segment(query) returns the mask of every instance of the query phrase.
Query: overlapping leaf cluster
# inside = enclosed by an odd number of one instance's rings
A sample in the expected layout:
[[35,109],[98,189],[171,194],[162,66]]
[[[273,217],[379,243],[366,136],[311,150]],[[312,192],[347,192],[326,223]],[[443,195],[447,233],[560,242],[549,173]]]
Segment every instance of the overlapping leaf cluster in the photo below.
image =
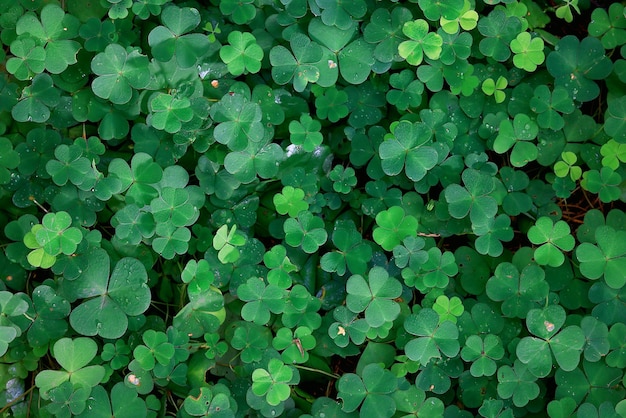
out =
[[264,416],[456,417],[571,416],[626,416],[626,309],[626,214],[626,8],[618,2],[605,9],[575,0],[554,3],[542,0],[351,1],[313,0],[180,2],[175,0],[17,1],[0,4],[0,226],[0,406],[1,416]]

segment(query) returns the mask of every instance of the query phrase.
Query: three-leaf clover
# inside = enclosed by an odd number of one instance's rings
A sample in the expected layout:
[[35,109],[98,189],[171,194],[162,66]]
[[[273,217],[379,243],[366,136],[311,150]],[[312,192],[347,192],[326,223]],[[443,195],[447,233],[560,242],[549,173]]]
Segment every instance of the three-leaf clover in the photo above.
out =
[[326,241],[328,237],[328,233],[324,228],[324,221],[319,217],[314,215],[309,211],[301,211],[296,218],[288,218],[283,225],[286,243],[293,247],[301,247],[303,251],[310,254],[316,252]]
[[36,267],[49,268],[54,264],[56,257],[62,254],[71,255],[76,251],[78,246],[83,239],[82,232],[77,228],[72,226],[72,217],[66,212],[60,211],[55,213],[47,213],[42,219],[42,223],[34,225],[31,230],[24,238],[25,245],[33,250],[27,256],[29,263]]
[[621,187],[619,187],[622,182],[622,177],[619,172],[615,171],[609,167],[605,166],[599,170],[590,170],[583,173],[581,185],[585,190],[598,194],[601,201],[606,203],[618,200],[622,193]]
[[190,100],[185,97],[180,98],[164,93],[159,93],[149,102],[149,107],[151,112],[147,119],[147,123],[157,129],[164,130],[169,133],[175,133],[180,131],[183,123],[191,121],[194,115]]
[[189,68],[195,65],[200,57],[207,52],[210,44],[207,36],[199,33],[188,33],[199,25],[201,21],[200,13],[196,8],[185,7],[181,8],[173,5],[164,8],[160,16],[164,26],[158,26],[151,30],[148,36],[148,43],[152,49],[152,53],[156,60],[163,62],[169,62],[174,56],[176,59],[176,64],[182,68]]
[[229,45],[225,45],[220,48],[220,58],[227,64],[228,70],[233,76],[238,76],[245,73],[257,73],[261,67],[261,62],[264,56],[263,49],[257,44],[256,39],[252,33],[243,33],[239,31],[234,31],[228,34]]
[[139,315],[146,311],[151,301],[151,294],[147,284],[147,273],[143,264],[135,258],[127,257],[118,261],[109,277],[110,267],[110,259],[105,250],[98,248],[92,250],[89,256],[90,261],[83,273],[80,280],[62,282],[62,292],[71,303],[79,298],[84,300],[80,305],[73,309],[70,315],[70,323],[73,328],[82,335],[91,336],[99,335],[104,338],[113,339],[121,337],[127,330],[130,317]]
[[368,243],[364,242],[361,235],[352,221],[344,220],[336,222],[333,230],[331,240],[338,250],[324,254],[320,260],[320,264],[323,270],[330,272],[335,272],[342,277],[348,269],[353,274],[364,275],[366,271],[368,262],[372,259],[372,248]]
[[399,55],[412,65],[417,66],[423,62],[424,55],[430,59],[437,60],[441,54],[443,41],[442,37],[438,34],[434,32],[429,32],[429,27],[428,22],[422,19],[406,22],[402,28],[402,32],[411,40],[404,41],[398,45],[398,49]]
[[[44,60],[46,70],[53,74],[59,74],[65,71],[68,66],[77,62],[77,54],[81,45],[73,39],[77,36],[80,23],[76,17],[71,14],[66,14],[62,8],[55,4],[49,4],[41,9],[39,21],[34,13],[24,14],[17,22],[15,29],[18,36],[17,40],[10,45],[13,49],[13,43],[26,39],[24,44],[15,47],[21,52],[27,52],[23,47],[31,46],[36,52],[29,53],[30,57],[25,60],[30,69],[40,69],[32,67],[33,60],[38,61]],[[30,44],[29,38],[36,41],[35,45]],[[37,48],[44,47],[45,55]]]
[[444,195],[448,205],[448,211],[453,218],[460,219],[464,218],[469,214],[472,224],[478,225],[483,224],[496,215],[498,206],[496,199],[489,194],[495,189],[495,182],[492,176],[474,169],[468,168],[463,171],[461,176],[465,187],[455,183],[449,185],[444,191]]
[[142,89],[147,87],[150,82],[151,76],[148,68],[149,62],[147,57],[134,50],[127,52],[121,45],[112,43],[108,45],[104,51],[96,55],[91,63],[91,69],[97,76],[92,82],[91,86],[93,91],[98,97],[109,100],[113,103],[118,104],[125,104],[130,101],[133,95],[133,89]]
[[90,338],[80,337],[75,339],[66,338],[62,338],[56,341],[52,349],[52,354],[63,370],[43,370],[39,372],[35,378],[35,384],[44,394],[68,381],[74,385],[91,388],[99,384],[104,377],[105,373],[105,369],[101,364],[87,366],[97,354],[98,347],[95,341]]
[[532,161],[536,160],[539,153],[536,145],[532,142],[537,136],[539,129],[536,123],[525,114],[521,113],[514,117],[513,123],[508,119],[503,120],[500,124],[498,134],[494,141],[493,148],[497,153],[501,154],[506,152],[512,148],[510,157],[512,165],[516,167],[521,167]]
[[476,335],[469,335],[461,352],[461,356],[464,361],[471,362],[470,371],[473,377],[490,376],[496,374],[497,365],[496,361],[503,358],[505,352],[501,339],[497,336],[492,334],[488,334],[483,337]]
[[554,50],[547,55],[546,66],[551,75],[555,76],[555,86],[561,86],[565,88],[573,100],[585,102],[595,99],[600,93],[599,86],[592,80],[600,80],[606,78],[611,72],[613,67],[612,63],[605,54],[604,48],[599,40],[593,37],[585,37],[582,41],[572,35],[568,35],[559,40]]
[[302,34],[294,34],[290,40],[291,51],[282,45],[277,45],[270,50],[270,62],[272,66],[271,74],[275,82],[281,85],[286,84],[293,80],[293,86],[296,91],[302,92],[308,83],[315,83],[320,78],[320,71],[316,65],[323,57],[323,53],[322,49],[318,44],[313,42],[306,36]]
[[536,262],[541,265],[548,265],[552,267],[557,267],[563,264],[565,259],[562,251],[570,251],[574,248],[575,242],[574,238],[570,233],[570,226],[564,221],[560,220],[553,224],[552,219],[546,216],[541,216],[528,231],[528,237],[531,242],[536,245],[541,245],[535,249],[534,256]]
[[269,405],[275,406],[288,399],[290,395],[291,391],[290,385],[298,383],[299,379],[299,375],[293,367],[285,364],[280,360],[273,358],[268,363],[267,368],[257,368],[252,373],[252,392],[258,396],[264,396]]
[[450,321],[441,321],[437,312],[429,308],[424,308],[416,314],[411,314],[405,319],[404,326],[407,332],[417,337],[409,341],[404,348],[405,352],[409,359],[419,362],[424,365],[428,364],[433,358],[452,357],[456,356],[460,352],[460,347],[458,339],[459,333],[457,325]]
[[512,398],[513,404],[518,407],[522,407],[528,404],[532,400],[537,398],[540,393],[540,388],[536,382],[537,378],[531,373],[527,366],[518,360],[515,360],[513,367],[506,365],[499,368],[497,374],[498,381],[497,392],[503,399],[508,399]]
[[523,268],[521,273],[515,265],[506,262],[501,263],[497,266],[493,276],[487,281],[486,292],[490,299],[503,302],[501,309],[503,314],[508,317],[512,317],[525,318],[528,311],[533,308],[538,307],[539,302],[543,301],[548,296],[549,290],[549,285],[545,278],[545,273],[542,268],[534,264],[530,264]]
[[323,136],[320,132],[321,124],[318,120],[314,119],[308,114],[302,114],[299,121],[295,120],[291,121],[289,125],[290,139],[292,144],[301,146],[307,152],[311,152],[323,142]]
[[283,360],[286,364],[303,363],[307,362],[309,358],[309,353],[307,352],[316,346],[316,339],[312,334],[312,330],[304,326],[300,326],[294,331],[288,328],[282,328],[277,331],[272,343],[273,347],[277,350],[282,351],[281,356]]
[[223,264],[236,262],[240,258],[240,253],[237,247],[241,247],[245,245],[246,241],[246,237],[241,233],[237,231],[237,226],[233,225],[231,229],[226,225],[222,225],[216,232],[213,238],[213,248],[218,251],[218,258]]
[[397,379],[394,374],[377,363],[372,363],[365,366],[361,372],[361,376],[351,373],[344,374],[337,382],[338,390],[337,397],[343,400],[342,411],[349,413],[355,411],[361,406],[361,411],[366,411],[373,416],[381,417],[386,416],[393,416],[396,410],[396,406],[392,396],[398,387]]
[[366,321],[371,327],[376,328],[393,321],[397,318],[400,313],[400,305],[393,300],[397,298],[402,294],[402,286],[398,280],[393,277],[390,277],[386,270],[380,267],[373,267],[368,274],[367,279],[360,275],[354,275],[349,278],[346,285],[347,294],[346,299],[346,305],[352,312],[357,313],[364,312]]
[[382,161],[382,167],[386,175],[395,176],[404,170],[407,176],[412,180],[416,182],[422,179],[437,163],[439,156],[434,147],[427,145],[432,139],[432,133],[424,123],[413,123],[406,121],[401,121],[395,127],[392,133],[385,136],[385,140],[379,145],[379,154]]
[[608,286],[614,289],[621,289],[626,283],[626,277],[623,275],[626,268],[626,231],[618,231],[609,226],[599,226],[594,233],[595,237],[596,245],[586,242],[579,245],[576,250],[576,256],[580,264],[580,271],[588,279],[595,280],[603,276]]
[[574,370],[578,365],[585,342],[585,336],[580,327],[572,325],[561,329],[565,322],[566,314],[564,309],[559,305],[550,305],[543,309],[533,309],[528,312],[526,321],[529,331],[534,335],[522,338],[516,348],[516,353],[519,360],[527,366],[529,371],[538,378],[546,377],[552,370],[552,357],[553,355],[561,370],[568,371]]
[[624,38],[626,35],[626,21],[624,18],[624,8],[622,4],[614,3],[608,7],[608,11],[603,8],[595,8],[591,15],[591,20],[588,27],[589,34],[600,39],[605,49],[609,50],[625,43]]
[[406,214],[404,210],[401,206],[392,206],[390,209],[379,212],[376,216],[376,226],[373,231],[373,235],[374,241],[380,245],[385,251],[391,251],[406,238],[417,235],[418,220],[413,216]]
[[251,277],[237,288],[237,295],[240,300],[247,302],[242,309],[241,314],[243,319],[247,321],[251,321],[257,324],[266,324],[270,319],[270,312],[278,314],[283,312],[285,305],[285,290],[278,286],[270,283],[266,285],[262,278],[255,277]]
[[305,194],[304,190],[290,186],[284,186],[281,193],[277,193],[272,199],[278,213],[282,215],[288,214],[289,217],[294,218],[301,212],[308,210],[309,206],[308,202],[305,199]]
[[515,54],[513,58],[513,62],[515,66],[528,72],[533,72],[545,61],[544,46],[544,40],[540,37],[536,37],[532,38],[530,32],[521,32],[511,41],[510,45],[511,51]]

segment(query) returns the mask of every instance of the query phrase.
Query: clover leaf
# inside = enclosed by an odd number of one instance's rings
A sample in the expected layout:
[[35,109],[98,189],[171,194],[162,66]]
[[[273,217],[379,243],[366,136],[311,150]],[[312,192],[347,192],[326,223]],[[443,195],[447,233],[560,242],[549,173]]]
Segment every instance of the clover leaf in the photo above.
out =
[[411,39],[398,44],[398,49],[399,55],[412,65],[417,66],[422,63],[424,56],[434,60],[438,59],[441,53],[442,49],[443,40],[440,35],[434,32],[429,32],[429,25],[425,20],[420,19],[404,23],[402,30],[405,35]]
[[616,230],[609,226],[600,226],[596,230],[594,235],[597,245],[585,242],[579,245],[576,250],[576,256],[580,264],[580,271],[588,279],[595,280],[603,276],[608,286],[614,289],[621,289],[626,283],[626,279],[623,274],[626,264],[626,240],[626,232]]
[[540,389],[536,382],[537,378],[529,371],[528,367],[518,360],[515,360],[513,367],[506,365],[499,368],[497,375],[498,380],[497,391],[498,395],[505,399],[512,399],[514,405],[518,407],[522,407],[526,405],[532,400],[537,398],[540,393]]
[[301,211],[296,218],[288,218],[284,224],[285,239],[286,243],[293,247],[301,247],[303,251],[310,254],[316,252],[320,246],[324,244],[328,238],[328,234],[324,228],[324,221],[319,217],[314,215],[309,211]]
[[626,23],[624,19],[624,6],[618,3],[613,3],[608,7],[608,11],[602,8],[595,8],[591,14],[591,20],[588,26],[588,31],[590,35],[600,39],[604,48],[608,50],[613,49],[623,44],[626,33]]
[[315,0],[316,4],[322,9],[321,18],[325,25],[331,26],[335,26],[340,29],[344,30],[350,27],[354,19],[358,20],[364,16],[367,10],[367,6],[365,0],[357,0],[350,2],[345,2],[338,3],[331,0]]
[[470,335],[466,341],[464,346],[460,353],[464,361],[472,362],[470,368],[470,372],[474,377],[491,376],[496,373],[497,365],[496,361],[500,360],[504,355],[504,348],[499,337],[492,334],[486,334],[483,339],[478,335]]
[[267,144],[250,142],[247,148],[241,151],[236,151],[228,153],[224,160],[224,168],[243,184],[250,183],[259,177],[264,178],[271,178],[276,175],[279,169],[279,163],[283,159],[284,153],[282,149],[278,144],[272,143]]
[[16,121],[23,122],[31,122],[42,123],[48,121],[51,115],[51,110],[57,106],[60,100],[60,92],[54,85],[54,83],[50,75],[46,73],[41,73],[32,78],[31,85],[26,87],[22,90],[20,99],[11,110],[11,115]]
[[274,204],[278,213],[282,215],[288,214],[288,217],[295,218],[300,212],[308,210],[309,206],[308,202],[305,199],[305,194],[304,190],[290,186],[284,186],[281,193],[277,193],[273,198]]
[[599,170],[590,170],[583,173],[581,185],[585,190],[598,194],[601,201],[606,203],[614,201],[620,198],[622,192],[620,187],[619,187],[622,182],[622,176],[609,167],[603,167]]
[[403,41],[400,35],[404,24],[412,19],[412,14],[406,7],[395,7],[390,11],[385,8],[376,8],[370,17],[369,23],[365,27],[363,32],[365,40],[370,43],[376,44],[373,55],[376,60],[387,63],[396,60],[398,55],[398,45]]
[[395,73],[390,76],[390,85],[395,88],[387,92],[386,98],[389,103],[396,106],[400,110],[405,110],[411,107],[413,108],[419,106],[422,101],[422,94],[425,87],[421,81],[415,79],[414,73],[409,70],[404,70],[399,73]]
[[46,52],[43,46],[37,44],[35,38],[29,37],[20,37],[11,43],[10,50],[13,57],[9,58],[6,63],[7,71],[15,76],[19,80],[27,80],[31,78],[35,75],[41,73],[45,70],[46,56]]
[[426,145],[432,139],[432,134],[424,123],[411,123],[407,121],[401,121],[395,127],[392,133],[385,136],[385,140],[380,145],[379,150],[379,154],[382,161],[382,168],[386,174],[392,176],[404,171],[409,178],[414,181],[419,181],[437,164],[438,158],[438,153],[432,146]]
[[109,44],[104,51],[96,55],[91,63],[91,69],[98,76],[93,81],[91,86],[94,93],[99,97],[107,99],[116,104],[126,104],[132,99],[133,89],[142,89],[148,86],[150,79],[150,73],[148,69],[148,58],[135,50],[129,53],[121,46],[117,44]]
[[[315,101],[316,115],[321,119],[327,119],[331,122],[336,122],[348,115],[349,111],[348,106],[347,108],[348,97],[347,93],[334,87],[327,88],[323,95],[317,97]],[[305,116],[302,114],[301,118]]]
[[[504,250],[502,243],[511,241],[514,237],[514,233],[511,227],[511,220],[509,216],[501,214],[483,224],[477,225],[472,225],[473,232],[478,236],[474,243],[477,252],[484,255],[487,254],[492,257],[496,257],[502,254]],[[528,196],[524,194],[522,196]]]
[[268,404],[274,406],[278,405],[289,398],[291,392],[290,385],[299,382],[299,375],[293,367],[285,364],[280,360],[273,358],[268,362],[267,369],[263,368],[257,368],[252,373],[252,392],[258,396],[264,396]]
[[464,0],[463,5],[458,17],[453,19],[447,19],[443,16],[439,19],[441,27],[447,34],[456,34],[460,28],[466,31],[470,31],[476,27],[479,17],[477,11],[472,9],[472,6],[469,0]]
[[[617,170],[621,163],[626,161],[626,144],[621,144],[611,138],[609,141],[602,146],[600,152],[603,157],[602,161],[602,165],[612,168],[613,170]],[[582,169],[580,174],[582,175]],[[556,164],[555,169],[556,171]]]
[[574,17],[572,10],[574,10],[580,14],[580,10],[578,6],[578,0],[564,0],[565,5],[564,3],[555,9],[555,15],[559,18],[563,19],[569,23],[573,22]]
[[512,124],[510,120],[506,119],[501,122],[499,128],[499,132],[493,144],[493,148],[497,153],[502,154],[512,148],[510,157],[512,165],[516,167],[521,167],[536,159],[538,155],[537,147],[531,142],[537,137],[538,131],[538,125],[525,114],[517,114],[514,119]]
[[612,62],[605,56],[603,46],[597,38],[587,37],[580,41],[576,36],[568,35],[559,40],[554,51],[550,52],[546,60],[546,66],[551,75],[555,76],[555,86],[560,86],[565,88],[573,100],[585,102],[595,99],[600,93],[599,86],[592,80],[600,80],[605,78],[612,72]]
[[56,160],[51,159],[46,164],[46,171],[51,175],[53,180],[57,185],[62,186],[66,184],[68,180],[75,185],[81,185],[85,180],[86,175],[91,169],[91,163],[83,154],[81,147],[78,145],[74,145],[69,146],[65,144],[61,144],[56,147],[54,152]]
[[393,205],[390,209],[379,212],[376,216],[376,221],[377,227],[375,227],[372,234],[375,242],[379,244],[385,251],[391,251],[406,238],[417,234],[418,223],[416,218],[411,215],[407,215],[402,207]]
[[[79,21],[71,14],[66,14],[61,7],[55,4],[49,4],[42,8],[40,15],[40,20],[32,13],[25,14],[18,20],[15,28],[18,38],[35,39],[38,45],[45,49],[45,69],[52,74],[59,74],[66,70],[68,66],[77,62],[77,54],[80,48],[80,43],[71,39],[76,37],[78,33]],[[39,52],[35,52],[41,60],[44,56]]]
[[507,16],[503,10],[499,9],[495,9],[486,16],[480,19],[477,26],[478,30],[485,37],[479,41],[479,49],[481,53],[500,62],[506,61],[510,57],[511,51],[509,47],[510,43],[521,33],[522,28],[522,24],[519,18],[515,16]]
[[38,373],[35,378],[35,384],[44,394],[68,381],[75,386],[91,388],[99,384],[104,377],[105,373],[104,367],[100,365],[88,365],[97,354],[98,347],[95,341],[90,338],[81,337],[74,339],[66,338],[62,338],[56,341],[52,349],[52,354],[63,370],[43,370]]
[[405,283],[409,286],[413,286],[423,293],[433,288],[444,288],[448,285],[450,277],[458,273],[458,268],[455,261],[454,256],[451,252],[447,251],[443,252],[437,247],[431,247],[426,252],[428,259],[419,267],[419,271],[409,268],[403,269],[402,273]]
[[515,54],[513,58],[513,62],[515,66],[528,72],[533,72],[545,61],[544,46],[543,38],[538,37],[532,38],[530,32],[521,32],[511,41],[510,45],[511,51]]
[[505,90],[508,85],[508,81],[504,76],[500,76],[495,80],[490,77],[485,79],[482,84],[481,88],[484,93],[489,96],[494,96],[495,103],[502,103],[506,99],[506,95]]
[[103,249],[93,249],[89,257],[90,261],[87,267],[83,272],[81,279],[70,282],[63,282],[61,288],[67,299],[72,302],[79,298],[85,299],[80,305],[73,309],[70,315],[70,323],[73,328],[82,335],[91,336],[99,335],[105,338],[113,339],[118,338],[126,332],[130,317],[139,315],[146,311],[151,301],[150,290],[147,286],[147,273],[143,264],[137,259],[128,257],[122,259],[117,262],[110,276],[110,258]]
[[128,204],[114,214],[111,220],[111,225],[115,227],[115,234],[118,238],[126,241],[132,245],[138,245],[144,238],[149,239],[155,234],[156,223],[154,217],[151,212],[139,209],[138,205],[132,204]]
[[374,417],[392,416],[396,410],[396,406],[392,396],[397,388],[397,378],[388,370],[383,368],[380,364],[373,363],[365,366],[361,372],[361,376],[351,373],[344,374],[337,382],[338,390],[337,397],[343,400],[342,411],[349,413],[355,411],[361,406],[361,411],[366,411]]
[[86,407],[86,400],[90,397],[91,389],[92,388],[80,387],[75,390],[71,382],[66,381],[57,387],[49,391],[48,395],[50,399],[51,403],[46,406],[46,410],[56,415],[77,415],[84,411]]
[[242,309],[242,318],[247,321],[251,321],[257,324],[265,325],[270,319],[270,312],[278,314],[283,312],[285,305],[285,290],[273,284],[265,284],[262,278],[252,277],[238,287],[237,292],[238,297],[243,301],[247,302]]
[[148,43],[151,47],[153,56],[159,61],[164,62],[170,61],[175,56],[176,62],[181,68],[189,68],[195,65],[200,57],[204,55],[209,49],[209,40],[203,34],[195,33],[188,33],[199,25],[201,21],[201,17],[199,11],[194,8],[186,7],[180,8],[173,5],[164,8],[160,16],[162,21],[165,26],[157,26],[148,33]]
[[308,351],[312,349],[316,346],[316,339],[312,334],[312,330],[307,327],[298,327],[294,332],[288,328],[282,328],[277,331],[272,343],[273,347],[277,350],[282,351],[281,356],[283,360],[286,364],[304,363],[308,361],[309,357]]
[[405,352],[409,359],[419,362],[424,365],[428,364],[433,358],[442,358],[442,355],[448,357],[454,357],[460,352],[460,346],[457,338],[459,333],[457,325],[450,321],[445,321],[441,322],[437,312],[429,308],[424,308],[416,314],[411,314],[405,319],[404,326],[407,332],[417,337],[409,341],[405,346]]
[[372,248],[368,243],[364,242],[361,235],[357,230],[353,222],[346,220],[336,222],[333,230],[331,240],[338,250],[324,254],[320,260],[320,264],[323,270],[330,272],[335,272],[342,277],[346,272],[348,269],[352,274],[365,275],[367,266],[372,257]]
[[444,193],[445,198],[448,204],[448,210],[451,216],[457,219],[465,218],[469,214],[472,224],[479,225],[485,223],[489,219],[494,217],[497,212],[497,201],[489,194],[495,189],[495,183],[492,177],[477,170],[468,168],[464,170],[461,176],[465,187],[455,184],[451,184],[445,188]]
[[534,257],[536,262],[541,265],[548,265],[552,267],[557,267],[563,264],[565,258],[562,251],[570,251],[574,248],[575,242],[574,238],[570,233],[570,226],[565,222],[561,220],[554,223],[550,217],[543,216],[536,220],[534,225],[528,230],[528,237],[531,242],[536,245],[541,245],[535,250]]
[[191,107],[191,103],[187,97],[177,98],[169,94],[159,93],[151,100],[149,105],[151,113],[147,119],[147,123],[157,129],[164,130],[169,133],[175,133],[180,131],[183,123],[188,122],[193,118],[193,110]]
[[167,365],[174,356],[175,352],[174,344],[168,342],[168,338],[165,333],[149,329],[144,332],[142,336],[143,344],[137,345],[133,351],[134,357],[144,370],[153,370],[156,364]]
[[561,369],[565,371],[573,371],[578,365],[585,342],[585,337],[580,327],[576,326],[569,326],[562,329],[565,319],[565,311],[560,305],[551,305],[543,309],[533,309],[529,311],[526,319],[528,330],[537,337],[525,337],[521,339],[516,349],[516,353],[520,361],[526,365],[531,373],[539,378],[547,376],[552,371],[552,355]]
[[295,34],[290,40],[291,51],[282,45],[278,45],[272,48],[269,56],[272,67],[271,73],[274,81],[280,85],[286,84],[293,80],[293,86],[296,91],[302,92],[308,83],[315,83],[320,78],[320,71],[316,65],[322,58],[323,54],[322,48],[318,44],[311,41],[307,36],[300,34]]
[[36,229],[35,236],[37,242],[49,255],[56,256],[62,254],[69,255],[73,254],[76,250],[83,237],[79,229],[75,227],[71,227],[72,221],[70,216],[67,212],[61,211],[56,213],[49,213],[45,215],[42,220],[42,227]]
[[246,73],[257,73],[261,67],[261,61],[264,55],[262,48],[257,44],[256,39],[252,33],[243,33],[238,31],[234,31],[228,34],[229,45],[225,45],[219,50],[220,58],[228,65],[228,70],[234,77]]
[[323,142],[323,136],[320,132],[321,124],[318,120],[314,119],[308,114],[302,114],[299,121],[293,119],[289,124],[290,139],[292,144],[302,146],[303,150],[307,152],[311,152]]
[[191,393],[185,400],[183,404],[183,408],[189,415],[194,416],[206,417],[211,416],[219,416],[230,417],[234,416],[233,406],[231,401],[230,392],[226,389],[226,393],[219,391],[223,389],[216,385],[218,388],[211,388],[204,386],[199,388],[199,395]]
[[213,248],[218,251],[218,258],[223,264],[236,262],[240,258],[240,253],[237,248],[246,244],[246,238],[242,233],[237,231],[237,226],[233,225],[231,229],[226,225],[222,225],[216,232],[213,238]]
[[226,94],[218,103],[211,107],[210,114],[214,121],[218,123],[214,131],[215,138],[218,142],[226,145],[233,151],[242,151],[252,142],[258,143],[263,139],[264,135],[262,120],[262,112],[260,106],[256,103],[250,102],[246,97],[241,94]]
[[[114,416],[124,418],[130,418],[134,416],[142,416],[148,413],[146,402],[143,398],[139,397],[136,389],[132,387],[127,387],[124,382],[119,382],[114,385],[110,391],[99,385],[93,388],[89,397],[86,402],[86,409],[90,415],[101,417],[107,416]],[[138,380],[140,379],[132,374]]]
[[235,0],[228,0],[220,2],[219,7],[222,14],[226,16],[229,16],[232,21],[237,24],[246,24],[253,20],[257,12],[257,10],[254,5],[254,0],[243,0],[239,1]]
[[538,114],[537,119],[537,123],[540,127],[555,130],[562,129],[565,125],[565,121],[558,112],[568,114],[573,112],[575,108],[574,104],[567,91],[564,87],[558,86],[551,92],[548,86],[540,85],[535,88],[534,95],[529,104],[532,110]]
[[548,282],[545,279],[545,273],[543,269],[536,265],[530,264],[523,268],[521,273],[512,263],[501,263],[497,266],[493,276],[487,281],[486,292],[490,299],[503,302],[501,309],[503,314],[508,317],[512,317],[525,318],[528,311],[536,306],[548,296],[549,288]]
[[362,275],[354,275],[349,278],[346,285],[348,295],[346,297],[346,305],[352,312],[356,313],[365,312],[365,319],[370,327],[379,327],[396,319],[400,312],[400,306],[393,300],[399,297],[402,292],[402,287],[399,281],[391,276],[383,269],[379,267],[374,267],[369,271],[367,281]]

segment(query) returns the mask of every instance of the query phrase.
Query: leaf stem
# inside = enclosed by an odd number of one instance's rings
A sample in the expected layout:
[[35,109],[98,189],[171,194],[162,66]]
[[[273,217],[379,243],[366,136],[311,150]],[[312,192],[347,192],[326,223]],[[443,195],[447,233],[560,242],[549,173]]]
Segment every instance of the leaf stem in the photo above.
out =
[[309,371],[325,375],[334,379],[338,379],[341,377],[340,376],[334,373],[327,372],[322,370],[313,368],[306,366],[295,364],[293,366],[300,369]]
[[35,389],[35,386],[31,386],[30,388],[7,404],[6,403],[5,407],[0,408],[0,414],[2,414],[9,410],[9,408],[10,408],[20,402]]

